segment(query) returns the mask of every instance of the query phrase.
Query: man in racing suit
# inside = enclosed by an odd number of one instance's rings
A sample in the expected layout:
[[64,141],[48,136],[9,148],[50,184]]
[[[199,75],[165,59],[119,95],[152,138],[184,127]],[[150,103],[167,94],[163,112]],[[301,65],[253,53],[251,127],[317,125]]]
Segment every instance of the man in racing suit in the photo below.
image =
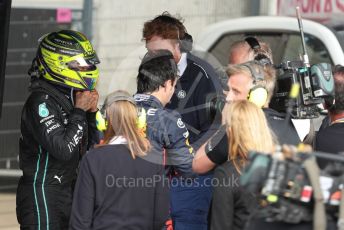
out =
[[37,53],[29,73],[32,79],[30,89],[31,93],[22,110],[20,148],[19,160],[23,175],[20,179],[17,191],[17,219],[22,229],[68,229],[69,219],[72,201],[73,187],[76,176],[79,160],[89,147],[97,142],[97,135],[95,117],[97,110],[98,93],[94,89],[98,76],[98,68],[94,65],[99,63],[91,44],[83,34],[75,31],[64,30],[46,35],[40,42]]
[[[191,168],[194,151],[188,142],[188,137],[189,133],[181,119],[181,116],[176,112],[164,108],[164,106],[158,98],[152,95],[144,94],[136,94],[134,98],[139,106],[145,109],[147,122],[147,138],[152,142],[153,150],[150,154],[149,159],[157,163],[171,166],[181,175],[188,177],[193,175]],[[162,159],[162,154],[165,150],[166,152]]]
[[[172,187],[174,182],[187,181],[181,178],[186,178],[193,177],[192,166],[192,162],[194,154],[194,150],[189,144],[188,138],[189,133],[178,112],[170,110],[164,108],[170,101],[175,90],[175,86],[177,81],[177,67],[171,52],[166,50],[157,50],[153,52],[148,52],[142,61],[137,78],[137,93],[134,97],[139,107],[143,108],[146,114],[147,127],[146,134],[152,145],[152,150],[147,156],[149,160],[155,163],[166,165],[168,175],[172,176],[171,185]],[[169,191],[165,185],[165,189],[166,199],[170,199]],[[168,221],[166,226],[170,226],[170,221]]]
[[[168,50],[158,50],[156,51],[147,53],[140,66],[137,78],[137,93],[134,98],[140,108],[144,108],[147,118],[147,127],[146,134],[152,145],[152,150],[149,154],[149,159],[159,164],[163,164],[170,166],[169,169],[173,168],[175,173],[184,177],[188,177],[193,176],[192,167],[192,163],[194,152],[193,148],[189,144],[188,138],[189,133],[184,124],[179,113],[171,110],[165,109],[166,104],[170,101],[175,89],[177,78],[177,68],[172,55]],[[162,153],[166,150],[165,154]]]

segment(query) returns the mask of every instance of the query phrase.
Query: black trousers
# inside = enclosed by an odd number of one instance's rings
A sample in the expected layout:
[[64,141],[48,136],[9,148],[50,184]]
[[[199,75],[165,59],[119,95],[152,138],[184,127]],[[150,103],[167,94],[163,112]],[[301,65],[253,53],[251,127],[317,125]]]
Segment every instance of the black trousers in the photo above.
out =
[[37,229],[41,230],[46,229],[52,230],[59,229],[68,229],[70,215],[72,203],[72,186],[70,185],[53,186],[38,184],[35,185],[23,183],[23,180],[20,180],[17,190],[16,207],[17,219],[22,229],[29,230]]

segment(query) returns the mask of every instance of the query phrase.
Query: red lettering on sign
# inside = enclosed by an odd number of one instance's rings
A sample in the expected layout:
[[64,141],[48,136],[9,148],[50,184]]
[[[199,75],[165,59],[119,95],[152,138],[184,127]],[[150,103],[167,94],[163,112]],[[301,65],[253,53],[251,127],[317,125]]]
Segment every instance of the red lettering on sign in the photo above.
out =
[[336,0],[336,5],[339,10],[340,8],[340,11],[344,12],[344,4],[340,1],[342,0]]
[[332,0],[325,0],[324,11],[324,12],[328,13],[326,12],[332,12]]
[[314,11],[318,13],[320,12],[321,0],[311,0],[311,8],[312,10],[310,11],[314,12]]
[[310,18],[317,21],[322,20],[327,20],[330,18],[334,18],[344,13],[344,0],[278,0],[278,15],[284,15],[295,16],[295,7],[299,7],[302,15],[306,18]]
[[307,13],[309,10],[311,6],[311,1],[302,1],[301,8],[303,13]]

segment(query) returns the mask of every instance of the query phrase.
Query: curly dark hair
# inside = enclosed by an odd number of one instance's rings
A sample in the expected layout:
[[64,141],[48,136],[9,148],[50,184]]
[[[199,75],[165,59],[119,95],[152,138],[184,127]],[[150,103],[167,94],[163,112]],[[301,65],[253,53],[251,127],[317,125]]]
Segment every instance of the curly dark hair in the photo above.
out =
[[143,40],[149,41],[154,35],[156,35],[162,37],[163,39],[167,39],[180,40],[184,38],[187,31],[183,24],[182,19],[180,18],[174,17],[167,12],[166,10],[165,12],[151,20],[144,23],[143,32]]

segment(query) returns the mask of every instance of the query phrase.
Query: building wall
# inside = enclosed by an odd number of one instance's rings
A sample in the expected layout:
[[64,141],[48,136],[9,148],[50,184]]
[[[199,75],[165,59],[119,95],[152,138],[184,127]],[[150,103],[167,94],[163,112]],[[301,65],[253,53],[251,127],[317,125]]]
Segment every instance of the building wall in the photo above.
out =
[[31,6],[33,7],[13,7],[11,11],[9,30],[9,39],[7,47],[7,53],[5,74],[4,83],[3,102],[0,106],[2,106],[2,113],[0,119],[0,176],[4,175],[2,169],[14,169],[18,168],[18,162],[17,158],[19,149],[18,142],[20,135],[20,120],[22,108],[29,94],[28,87],[30,82],[30,78],[27,73],[32,63],[32,59],[36,56],[37,42],[42,35],[55,31],[72,28],[72,24],[70,21],[62,23],[57,21],[57,10],[53,8]]
[[277,15],[277,7],[278,1],[276,0],[260,0],[260,15]]
[[65,7],[63,8],[77,9],[81,9],[83,5],[83,0],[12,0],[12,7],[19,8],[49,8],[47,9],[54,8],[60,8]]
[[[28,93],[27,88],[29,79],[27,75],[27,71],[36,52],[38,38],[42,35],[52,31],[69,28],[84,31],[83,22],[87,22],[89,18],[82,18],[84,3],[93,1],[92,40],[101,62],[100,67],[100,79],[98,90],[101,96],[100,106],[106,94],[116,89],[122,89],[127,90],[131,93],[135,93],[136,89],[135,79],[140,61],[146,51],[144,44],[141,40],[143,23],[166,11],[181,16],[188,31],[196,40],[202,29],[208,25],[222,20],[250,15],[251,9],[251,0],[186,0],[179,0],[172,1],[162,0],[43,0],[12,0],[12,12],[11,16],[8,52],[6,65],[5,88],[3,110],[3,115],[0,120],[0,146],[0,169],[17,169],[18,146],[17,141],[20,134],[20,112]],[[55,10],[61,8],[73,9],[72,23],[57,22]]]
[[[251,0],[244,0],[240,1],[234,0],[177,0],[173,1],[163,0],[93,0],[92,40],[101,61],[100,68],[101,77],[98,87],[102,100],[106,94],[116,89],[124,89],[133,94],[136,90],[135,77],[140,60],[145,52],[144,42],[141,41],[143,23],[166,11],[174,15],[178,15],[184,19],[184,23],[189,32],[196,40],[197,36],[204,27],[208,25],[222,20],[250,15]],[[12,0],[12,7],[21,8],[68,8],[82,10],[83,6],[85,0]],[[81,28],[80,23],[71,28],[77,29]]]

